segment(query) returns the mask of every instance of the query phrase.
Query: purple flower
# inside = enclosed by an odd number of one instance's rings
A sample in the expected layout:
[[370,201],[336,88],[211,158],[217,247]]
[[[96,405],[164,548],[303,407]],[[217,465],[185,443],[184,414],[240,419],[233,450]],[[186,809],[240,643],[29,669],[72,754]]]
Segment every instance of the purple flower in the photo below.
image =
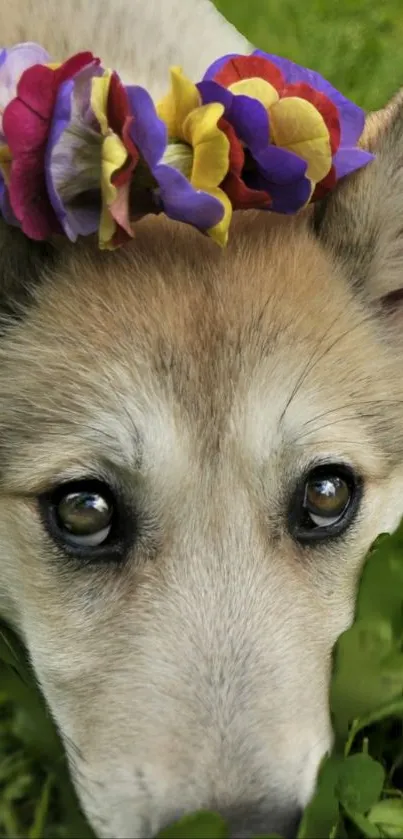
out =
[[47,190],[53,208],[60,223],[69,239],[74,242],[79,235],[90,235],[99,229],[101,208],[100,186],[101,182],[101,150],[103,138],[100,133],[98,124],[90,104],[92,78],[102,75],[103,69],[94,62],[82,69],[75,77],[64,82],[59,88],[53,113],[45,157],[45,170]]
[[[0,146],[6,147],[6,139],[3,132],[3,113],[8,104],[16,95],[18,81],[25,70],[36,64],[47,63],[50,59],[48,53],[36,43],[18,44],[11,48],[0,50]],[[3,219],[9,224],[16,226],[20,226],[11,207],[8,189],[0,163],[0,212]]]
[[[242,180],[248,188],[267,193],[271,199],[270,210],[281,213],[294,214],[309,200],[311,192],[311,183],[306,176],[307,164],[304,160],[288,150],[276,147],[270,141],[269,115],[262,103],[250,97],[241,94],[235,95],[214,81],[204,81],[197,85],[203,104],[218,102],[225,106],[224,117],[233,127],[237,136],[248,151],[250,162],[254,163],[249,172],[246,167],[242,175]],[[236,197],[231,195],[232,200],[236,202]]]
[[[257,50],[250,56],[227,55],[213,62],[198,87],[203,103],[220,102],[225,108],[224,117],[234,129],[244,147],[248,164],[242,174],[242,181],[250,188],[267,191],[273,201],[268,209],[284,213],[294,213],[306,203],[313,194],[314,199],[335,184],[336,180],[365,165],[373,159],[372,155],[355,147],[362,133],[365,120],[364,112],[345,97],[317,73],[303,68],[285,59]],[[324,122],[328,133],[323,134]],[[302,100],[309,104],[308,109]]]
[[[164,160],[167,150],[168,137],[166,125],[157,115],[153,102],[147,91],[138,86],[130,86],[126,88],[134,120],[129,131],[132,140],[137,147],[154,180],[161,207],[170,218],[191,224],[204,231],[210,229],[220,222],[223,215],[223,206],[217,198],[194,188],[184,174],[172,165],[168,165]],[[136,187],[136,177],[134,177],[134,187]]]
[[333,157],[333,164],[337,180],[366,165],[373,160],[374,156],[356,146],[363,132],[365,121],[365,112],[335,88],[317,72],[300,66],[288,59],[264,52],[256,49],[253,54],[265,58],[275,64],[282,73],[287,85],[305,83],[327,96],[338,109],[340,124],[340,142],[339,149]]
[[0,144],[6,142],[4,137],[2,123],[2,116],[6,107],[12,99],[16,96],[17,86],[19,80],[25,70],[37,64],[45,64],[49,62],[50,58],[47,52],[36,43],[27,43],[19,44],[9,49],[3,49],[0,53]]

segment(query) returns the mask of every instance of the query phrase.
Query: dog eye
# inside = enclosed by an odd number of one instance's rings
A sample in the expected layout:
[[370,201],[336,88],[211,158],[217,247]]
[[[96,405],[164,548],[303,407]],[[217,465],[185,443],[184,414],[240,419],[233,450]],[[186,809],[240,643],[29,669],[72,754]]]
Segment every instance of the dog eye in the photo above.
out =
[[307,475],[295,494],[290,512],[293,532],[299,541],[304,541],[325,539],[339,534],[345,530],[351,522],[358,505],[360,481],[350,468],[334,464],[314,468]]
[[113,505],[103,494],[83,488],[67,492],[60,500],[56,508],[56,513],[59,524],[61,530],[65,531],[72,543],[93,546],[97,546],[105,542],[110,533],[114,510]]
[[117,511],[117,506],[110,488],[101,482],[87,481],[82,481],[61,486],[41,500],[45,508],[47,525],[51,535],[64,542],[68,546],[78,549],[94,549],[106,545],[109,541],[114,528]]

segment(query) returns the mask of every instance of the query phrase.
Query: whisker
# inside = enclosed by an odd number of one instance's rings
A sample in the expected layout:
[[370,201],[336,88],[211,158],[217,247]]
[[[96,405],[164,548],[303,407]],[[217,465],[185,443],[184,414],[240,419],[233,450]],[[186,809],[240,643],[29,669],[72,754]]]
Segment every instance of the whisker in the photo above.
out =
[[[358,418],[369,416],[356,411],[357,407],[365,406],[369,405],[375,408],[380,405],[383,408],[396,407],[403,406],[403,400],[375,399],[370,400],[354,400],[353,404],[334,407],[319,414],[306,421],[302,427],[304,428],[313,423],[332,414],[339,412],[347,408],[351,408],[351,414]],[[375,410],[373,415],[376,415]]]
[[[357,415],[354,413],[348,415],[344,415],[336,419],[331,422],[324,424],[320,424],[308,430],[304,433],[298,435],[298,440],[302,440],[310,435],[318,433],[319,431],[323,431],[336,425],[347,421],[353,419],[357,419]],[[370,420],[380,416],[377,412],[372,413],[360,414],[359,417],[361,419],[368,419]]]
[[[346,330],[331,341],[319,355],[316,355],[322,344],[323,340],[326,337],[328,329],[320,341],[316,346],[313,352],[309,357],[307,363],[301,373],[286,404],[280,417],[280,422],[282,422],[288,409],[301,388],[307,377],[321,360],[326,357],[336,345],[352,334],[355,330],[360,328],[367,322],[373,321],[372,314],[368,314],[352,327]],[[338,317],[333,321],[333,325],[337,323],[345,312],[340,312]]]
[[[357,440],[349,438],[350,439],[334,439],[329,440],[320,440],[321,445],[326,446],[335,447],[347,445],[348,446],[355,446],[359,448],[363,446],[363,439]],[[297,440],[296,443],[297,446],[303,446],[307,444],[302,441]]]

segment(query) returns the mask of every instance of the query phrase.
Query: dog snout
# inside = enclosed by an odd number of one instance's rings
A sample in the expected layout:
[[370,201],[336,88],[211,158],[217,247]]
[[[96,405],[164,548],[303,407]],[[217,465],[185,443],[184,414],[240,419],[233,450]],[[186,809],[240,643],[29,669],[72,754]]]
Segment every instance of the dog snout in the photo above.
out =
[[[251,804],[235,805],[230,808],[219,808],[215,807],[207,808],[219,813],[228,825],[228,834],[231,839],[249,839],[261,835],[276,834],[285,839],[295,839],[297,834],[302,814],[301,808],[291,806],[286,809],[279,809],[274,806],[263,813],[261,807]],[[164,825],[164,828],[172,828],[179,816]]]

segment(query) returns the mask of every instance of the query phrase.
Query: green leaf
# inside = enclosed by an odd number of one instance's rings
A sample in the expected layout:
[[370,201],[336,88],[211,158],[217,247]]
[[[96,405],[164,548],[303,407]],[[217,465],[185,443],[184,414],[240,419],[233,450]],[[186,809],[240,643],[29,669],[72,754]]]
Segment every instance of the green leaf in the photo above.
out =
[[228,827],[222,818],[218,814],[205,811],[201,811],[197,813],[186,815],[171,826],[161,831],[158,835],[158,839],[226,839],[229,835]]
[[367,818],[370,822],[379,827],[382,835],[396,839],[400,839],[403,835],[403,799],[395,799],[383,800],[374,805],[367,814]]
[[253,837],[253,839],[284,839],[284,837],[282,837],[278,834],[266,834],[262,835],[260,834],[257,836]]
[[386,703],[374,711],[353,721],[350,730],[349,736],[345,746],[344,752],[346,756],[349,754],[354,741],[358,733],[367,727],[391,718],[403,718],[403,697],[394,701]]
[[340,636],[334,650],[334,666],[330,694],[330,706],[336,735],[340,741],[346,739],[350,725],[357,719],[370,715],[386,704],[403,697],[403,656],[402,652],[403,630],[403,529],[402,524],[394,535],[380,537],[370,552],[364,567],[358,593],[356,617],[353,626]]
[[336,793],[342,805],[347,811],[361,814],[365,814],[379,799],[382,792],[385,776],[384,768],[368,754],[361,753],[352,755],[344,759],[339,771],[339,775],[336,787]]
[[29,833],[28,839],[40,839],[43,835],[44,830],[48,813],[51,787],[54,781],[53,776],[49,776],[43,787],[41,795],[35,809],[34,820]]
[[339,820],[339,805],[336,790],[343,760],[340,756],[332,756],[323,761],[319,772],[316,790],[313,797],[305,810],[298,830],[297,839],[327,839],[335,834]]
[[393,639],[391,625],[384,622],[366,621],[360,620],[339,639],[335,659],[335,673],[331,688],[331,706],[336,734],[344,738],[348,731],[349,725],[357,718],[371,714],[378,708],[399,698],[403,692],[403,656],[398,650],[398,642]]
[[371,823],[366,817],[359,813],[356,813],[352,811],[347,811],[348,817],[359,830],[362,835],[368,839],[377,839],[382,836],[382,835],[378,827]]

